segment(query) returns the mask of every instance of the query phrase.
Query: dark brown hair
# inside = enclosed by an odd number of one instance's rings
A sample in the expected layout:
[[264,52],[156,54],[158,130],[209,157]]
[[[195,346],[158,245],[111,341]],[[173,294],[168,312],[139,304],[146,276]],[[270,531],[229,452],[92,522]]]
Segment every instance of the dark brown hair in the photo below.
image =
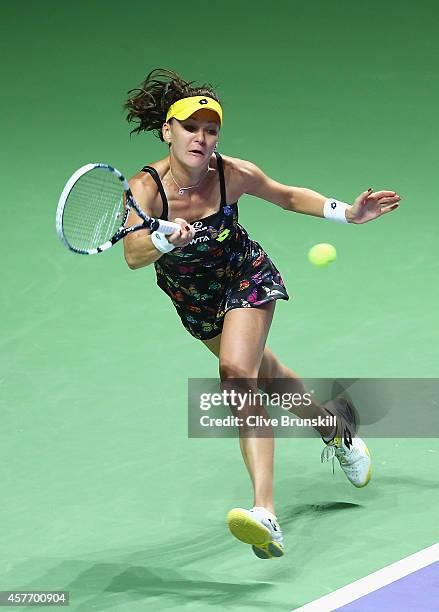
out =
[[124,109],[129,110],[126,118],[128,122],[139,124],[130,133],[140,133],[144,131],[152,131],[163,142],[162,129],[163,124],[166,120],[167,111],[172,104],[182,98],[194,96],[208,96],[219,102],[219,98],[211,84],[204,84],[192,88],[194,81],[186,81],[174,71],[159,68],[151,71],[139,87],[128,91],[129,98],[124,105]]

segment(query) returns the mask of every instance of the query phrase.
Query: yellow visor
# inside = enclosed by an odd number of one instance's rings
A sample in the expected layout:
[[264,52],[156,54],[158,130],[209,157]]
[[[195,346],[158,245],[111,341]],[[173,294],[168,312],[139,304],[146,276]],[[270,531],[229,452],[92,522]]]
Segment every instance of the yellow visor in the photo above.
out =
[[166,121],[172,118],[175,118],[179,120],[185,120],[197,111],[203,109],[209,109],[215,112],[218,116],[220,121],[220,125],[222,125],[223,117],[221,105],[212,98],[204,96],[194,96],[180,99],[170,106],[166,117]]

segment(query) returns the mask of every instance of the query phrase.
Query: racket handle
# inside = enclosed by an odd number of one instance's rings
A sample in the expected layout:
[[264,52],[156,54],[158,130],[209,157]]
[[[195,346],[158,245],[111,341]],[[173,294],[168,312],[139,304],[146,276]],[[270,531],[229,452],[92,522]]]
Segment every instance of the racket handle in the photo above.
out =
[[157,231],[161,232],[165,234],[171,234],[176,231],[181,229],[180,225],[169,221],[165,221],[156,219],[154,219],[150,227],[150,231]]

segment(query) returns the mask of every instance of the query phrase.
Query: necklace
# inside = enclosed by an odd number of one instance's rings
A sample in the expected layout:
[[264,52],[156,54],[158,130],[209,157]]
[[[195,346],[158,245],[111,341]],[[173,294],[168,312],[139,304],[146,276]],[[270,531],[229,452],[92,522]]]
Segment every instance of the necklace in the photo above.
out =
[[196,187],[203,181],[207,174],[210,169],[209,165],[206,171],[206,172],[197,183],[191,186],[187,187],[181,187],[177,182],[174,177],[172,173],[172,168],[170,163],[170,174],[173,181],[178,188],[178,193],[181,197],[182,196],[184,195],[185,191],[192,189]]

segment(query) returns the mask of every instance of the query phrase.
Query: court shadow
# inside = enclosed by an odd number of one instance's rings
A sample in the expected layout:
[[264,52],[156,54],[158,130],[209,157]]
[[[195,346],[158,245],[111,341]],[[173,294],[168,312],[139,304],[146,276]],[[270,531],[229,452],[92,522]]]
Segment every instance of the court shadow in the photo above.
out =
[[[168,567],[147,565],[143,566],[124,563],[106,563],[71,559],[55,563],[49,568],[48,559],[44,559],[46,566],[44,573],[33,580],[17,586],[17,590],[31,591],[40,589],[42,584],[57,585],[56,588],[70,593],[69,609],[76,612],[83,612],[117,610],[149,611],[190,609],[192,604],[199,609],[215,607],[234,610],[239,603],[256,608],[259,602],[269,605],[270,594],[275,585],[269,581],[249,580],[236,582],[213,579],[207,574],[194,570],[175,570]],[[36,558],[26,561],[34,571]]]
[[126,602],[141,601],[141,610],[176,609],[185,607],[191,603],[204,604],[211,606],[229,607],[228,604],[235,605],[243,599],[247,604],[260,598],[262,593],[271,588],[271,584],[258,581],[253,583],[218,582],[194,571],[190,578],[182,572],[163,567],[145,567],[135,566],[123,568],[108,564],[96,564],[82,571],[67,588],[73,592],[85,592],[93,585],[93,595],[81,603],[79,610],[107,610],[111,601],[113,605],[117,600]]
[[342,511],[362,509],[363,505],[350,502],[321,502],[321,503],[294,505],[288,506],[280,513],[277,515],[282,526],[297,522],[298,518],[308,517],[330,513],[338,513]]
[[[33,589],[42,584],[58,584],[64,590],[70,592],[70,609],[80,612],[111,610],[123,610],[132,605],[133,610],[149,611],[187,609],[193,604],[197,604],[198,608],[216,606],[226,609],[233,609],[239,601],[256,607],[258,601],[270,601],[269,593],[276,585],[268,580],[222,580],[216,578],[215,566],[230,552],[231,543],[229,533],[226,537],[216,530],[213,536],[206,529],[196,541],[182,538],[162,544],[158,543],[142,549],[104,551],[99,554],[100,559],[81,559],[55,560],[49,569],[45,558],[45,572],[30,584],[20,585],[21,590]],[[202,571],[189,565],[194,562],[206,570]],[[236,566],[232,575],[236,576]]]
[[[261,600],[269,602],[270,598],[268,594],[273,587],[270,582],[256,581],[239,582],[214,580],[197,571],[179,571],[161,566],[130,566],[124,563],[94,563],[89,561],[72,559],[61,562],[47,570],[46,574],[33,581],[36,585],[47,584],[64,585],[57,587],[70,593],[70,609],[79,612],[114,610],[134,610],[150,611],[187,609],[192,604],[215,606],[226,609],[233,609],[238,602],[245,601],[246,606]],[[32,585],[21,586],[20,590],[34,589]],[[77,574],[69,581],[68,577]]]

